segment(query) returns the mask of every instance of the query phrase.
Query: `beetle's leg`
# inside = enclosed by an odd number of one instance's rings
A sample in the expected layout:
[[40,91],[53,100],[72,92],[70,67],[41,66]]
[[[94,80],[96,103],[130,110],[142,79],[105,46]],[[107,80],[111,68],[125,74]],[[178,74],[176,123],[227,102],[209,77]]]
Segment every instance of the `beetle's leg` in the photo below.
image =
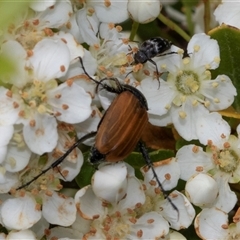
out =
[[[123,87],[122,86],[118,80],[117,78],[103,78],[105,79],[101,79],[99,82],[102,86],[105,89],[109,92],[116,93],[118,94],[124,91]],[[103,84],[102,82],[106,80],[110,80],[115,82],[117,87],[115,88],[116,87],[112,87],[107,84]],[[97,88],[98,90],[98,87]]]
[[144,159],[145,159],[146,164],[150,167],[153,173],[153,175],[157,182],[165,198],[167,199],[174,209],[174,210],[178,211],[177,212],[179,216],[179,211],[175,204],[172,201],[169,197],[165,190],[164,189],[162,184],[159,180],[157,175],[154,169],[154,168],[153,164],[145,147],[143,143],[140,141],[138,144],[139,147]]
[[89,138],[94,137],[96,134],[96,132],[92,132],[90,133],[89,133],[84,136],[76,141],[65,153],[52,164],[47,168],[41,171],[42,172],[33,178],[33,179],[19,187],[15,190],[19,190],[27,186],[36,180],[42,175],[51,169],[52,169],[58,166],[74,149],[75,148],[81,143]]
[[160,87],[160,83],[159,76],[160,76],[156,62],[151,59],[148,59],[148,61],[152,63],[154,65],[155,65],[156,70],[157,78],[159,85],[158,89]]

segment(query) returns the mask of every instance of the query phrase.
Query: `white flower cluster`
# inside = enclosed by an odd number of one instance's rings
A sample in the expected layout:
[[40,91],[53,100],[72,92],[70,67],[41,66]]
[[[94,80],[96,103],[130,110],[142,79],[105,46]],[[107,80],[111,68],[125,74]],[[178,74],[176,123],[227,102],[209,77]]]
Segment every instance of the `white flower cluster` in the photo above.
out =
[[[238,183],[240,179],[240,139],[231,134],[229,126],[217,111],[230,107],[237,93],[229,77],[223,74],[212,79],[210,70],[218,68],[220,61],[219,43],[203,33],[195,34],[190,41],[186,51],[172,45],[168,55],[153,58],[164,77],[160,79],[160,86],[153,73],[155,69],[153,63],[134,64],[133,55],[136,51],[136,44],[129,41],[128,34],[121,32],[122,28],[119,24],[130,18],[139,23],[147,23],[154,20],[159,14],[162,8],[160,1],[109,0],[53,1],[32,1],[28,7],[12,18],[11,23],[1,29],[0,43],[1,47],[0,57],[13,63],[14,70],[0,73],[0,192],[0,223],[9,234],[0,233],[0,239],[40,239],[44,236],[49,239],[186,239],[176,231],[190,227],[195,218],[195,227],[200,237],[217,239],[216,234],[209,235],[208,217],[214,222],[217,217],[216,228],[227,226],[227,215],[233,208],[237,200],[235,193],[230,190],[228,183]],[[92,177],[92,184],[80,189],[75,195],[63,189],[60,180],[71,181],[79,174],[84,160],[82,152],[77,148],[72,151],[61,165],[42,175],[31,184],[22,189],[18,189],[37,175],[65,153],[75,143],[75,135],[79,138],[90,132],[96,131],[102,116],[100,109],[107,109],[114,96],[104,89],[96,93],[96,84],[86,76],[79,61],[81,56],[86,71],[98,81],[105,78],[117,77],[120,83],[129,84],[140,90],[146,98],[149,106],[149,120],[153,125],[162,126],[173,125],[181,137],[188,141],[195,139],[206,146],[206,150],[199,146],[191,144],[183,147],[177,152],[176,157],[155,163],[154,168],[165,190],[170,191],[177,186],[179,179],[187,181],[185,189],[186,196],[176,190],[172,191],[166,200],[154,178],[151,168],[145,167],[141,169],[144,177],[143,181],[137,178],[132,167],[122,162],[111,164],[102,164]],[[196,218],[192,203],[202,209]],[[92,146],[91,138],[84,144]],[[50,224],[59,226],[50,229]]]

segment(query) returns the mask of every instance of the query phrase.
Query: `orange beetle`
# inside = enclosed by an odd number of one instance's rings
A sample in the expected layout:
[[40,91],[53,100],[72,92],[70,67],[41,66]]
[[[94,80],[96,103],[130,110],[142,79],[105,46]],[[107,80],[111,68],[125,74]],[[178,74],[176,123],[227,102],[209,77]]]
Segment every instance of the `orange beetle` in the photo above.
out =
[[104,115],[100,123],[98,128],[94,147],[92,148],[89,159],[92,164],[97,163],[104,160],[111,162],[116,162],[122,160],[128,156],[134,149],[139,141],[144,130],[148,122],[147,107],[147,103],[142,93],[133,87],[126,85],[121,85],[121,89],[117,91],[121,91],[114,100]]

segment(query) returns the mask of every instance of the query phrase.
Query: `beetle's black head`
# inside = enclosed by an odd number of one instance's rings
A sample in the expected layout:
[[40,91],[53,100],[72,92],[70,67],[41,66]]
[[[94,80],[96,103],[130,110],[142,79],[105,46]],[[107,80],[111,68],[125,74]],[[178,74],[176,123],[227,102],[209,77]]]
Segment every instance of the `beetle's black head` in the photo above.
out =
[[101,162],[105,161],[105,155],[100,153],[97,149],[96,147],[95,149],[94,145],[91,149],[89,157],[89,159],[88,159],[90,163],[94,165],[97,164],[101,163]]
[[144,51],[139,50],[139,51],[134,54],[134,60],[136,64],[140,63],[142,64],[148,61],[148,58]]

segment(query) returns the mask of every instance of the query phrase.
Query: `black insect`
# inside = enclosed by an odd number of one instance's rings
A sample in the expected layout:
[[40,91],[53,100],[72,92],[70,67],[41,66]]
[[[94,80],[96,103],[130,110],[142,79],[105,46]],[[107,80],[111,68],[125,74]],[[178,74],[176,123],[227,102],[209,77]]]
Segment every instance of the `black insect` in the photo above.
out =
[[155,38],[151,38],[143,42],[140,46],[138,50],[134,55],[133,57],[136,64],[140,63],[143,64],[147,62],[148,61],[155,65],[157,76],[158,79],[159,77],[159,73],[156,62],[152,60],[152,58],[160,56],[163,56],[175,53],[176,52],[172,52],[164,53],[165,52],[171,48],[172,44],[173,43],[169,41],[160,37],[153,37]]

